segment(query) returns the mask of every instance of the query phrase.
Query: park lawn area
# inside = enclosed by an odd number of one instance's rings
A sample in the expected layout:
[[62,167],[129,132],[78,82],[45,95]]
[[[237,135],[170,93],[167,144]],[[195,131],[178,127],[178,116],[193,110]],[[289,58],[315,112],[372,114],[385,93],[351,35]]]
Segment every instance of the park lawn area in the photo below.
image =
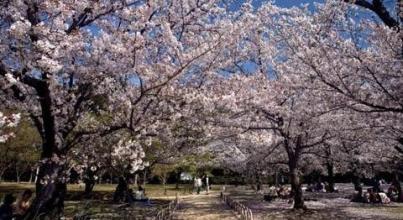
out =
[[336,184],[340,191],[339,193],[318,193],[304,192],[305,204],[309,209],[305,211],[292,209],[292,203],[287,199],[276,199],[269,202],[263,200],[263,194],[255,191],[247,187],[228,187],[227,193],[234,199],[242,203],[251,209],[256,219],[278,220],[287,219],[293,220],[296,219],[300,220],[323,219],[341,220],[350,219],[373,219],[392,220],[403,219],[403,203],[377,204],[368,204],[352,202],[350,200],[350,196],[354,194],[353,184]]
[[[122,208],[121,204],[112,204],[113,193],[116,187],[116,184],[96,184],[93,191],[93,197],[90,199],[85,199],[81,196],[85,186],[81,184],[67,184],[68,192],[66,197],[64,213],[67,218],[71,218],[78,213],[89,213],[92,215],[99,216],[96,218],[110,218],[120,216],[125,213],[129,213],[138,217],[150,216],[156,213],[160,207],[166,205],[171,200],[175,198],[176,194],[179,196],[187,195],[192,193],[192,185],[188,184],[180,184],[177,190],[175,184],[166,184],[166,195],[163,185],[157,184],[148,184],[145,186],[146,196],[151,199],[151,205],[146,205],[143,203],[136,203],[130,207]],[[17,197],[23,190],[28,189],[35,191],[35,186],[36,185],[24,182],[19,183],[11,182],[2,182],[0,185],[0,198],[2,199],[6,193],[12,193]],[[220,186],[216,185],[212,190],[219,190]],[[136,185],[130,185],[131,188],[136,189]]]
[[[192,193],[192,184],[180,184],[177,190],[175,184],[166,184],[166,194],[164,194],[164,190],[163,185],[159,184],[146,184],[145,190],[148,197],[153,198],[162,198],[166,197],[169,198],[174,197],[177,192],[179,196],[186,195]],[[30,189],[35,191],[35,184],[32,184],[24,182],[19,183],[13,182],[0,182],[0,199],[7,193],[12,193],[16,195],[26,189]],[[97,194],[105,195],[107,197],[108,195],[112,196],[114,191],[116,187],[116,184],[96,184],[93,191]],[[76,184],[68,184],[68,198],[74,194],[78,194],[84,191],[84,185]],[[211,189],[213,191],[218,191],[221,189],[221,185],[213,185]],[[130,185],[131,188],[136,189],[136,185]]]
[[[175,184],[167,184],[166,187],[167,191],[165,196],[163,185],[157,184],[147,184],[145,188],[147,196],[151,198],[155,197],[174,196],[178,193],[178,195],[183,195],[191,192],[191,185],[180,184],[177,190]],[[12,193],[17,194],[21,192],[26,189],[30,189],[35,191],[35,184],[23,182],[19,183],[13,182],[0,182],[0,197],[2,197],[7,193]],[[96,193],[109,193],[113,194],[117,184],[96,184],[93,191]],[[67,184],[68,194],[75,193],[84,192],[84,185],[78,184]],[[134,185],[129,186],[134,189],[137,187]]]

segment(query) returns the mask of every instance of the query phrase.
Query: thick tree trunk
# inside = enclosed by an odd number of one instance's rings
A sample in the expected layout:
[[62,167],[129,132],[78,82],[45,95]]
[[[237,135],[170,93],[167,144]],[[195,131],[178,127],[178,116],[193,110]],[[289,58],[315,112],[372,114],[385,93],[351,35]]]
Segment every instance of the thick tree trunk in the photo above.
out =
[[[62,152],[63,135],[59,133],[54,112],[54,95],[52,91],[53,85],[55,83],[51,74],[44,71],[42,71],[40,79],[32,77],[22,77],[22,82],[35,89],[40,103],[41,114],[39,122],[35,124],[42,139],[41,165],[40,165],[36,183],[36,196],[32,204],[23,219],[36,219],[40,216],[40,219],[59,219],[63,216],[64,200],[67,189],[64,174],[65,165],[63,160],[66,152]],[[27,6],[27,17],[33,27],[40,22],[38,10],[38,4],[34,1],[24,1]],[[40,38],[31,30],[30,37],[33,44]]]
[[93,180],[88,180],[86,181],[85,182],[85,189],[84,194],[87,198],[88,197],[92,194],[94,186],[95,186],[95,181]]
[[86,197],[90,197],[91,195],[96,182],[94,177],[95,173],[91,170],[90,169],[92,168],[87,168],[86,175],[84,179],[85,186],[84,195]]
[[328,181],[329,185],[328,192],[332,193],[335,192],[334,174],[334,167],[332,163],[329,162],[325,165],[327,166],[328,176]]
[[127,195],[128,191],[128,185],[127,181],[125,177],[120,177],[119,180],[118,184],[115,190],[113,200],[116,203],[125,202],[126,200]]
[[359,177],[354,177],[353,182],[355,191],[357,191],[358,192],[356,196],[353,200],[353,201],[358,202],[362,202],[363,200],[363,190],[361,184],[361,178]]
[[305,209],[303,197],[303,194],[301,186],[300,179],[297,169],[294,167],[290,167],[290,180],[292,191],[292,195],[294,199],[294,204],[293,208],[296,209]]
[[64,201],[67,189],[66,184],[63,180],[62,176],[64,167],[62,165],[52,162],[44,162],[40,167],[38,178],[38,180],[36,183],[36,197],[26,215],[24,219],[35,219],[39,217],[39,219],[59,219],[63,215]]
[[300,177],[298,171],[298,162],[300,157],[301,151],[301,144],[302,140],[300,136],[297,139],[295,149],[290,148],[289,144],[287,140],[285,142],[285,146],[287,151],[288,157],[288,161],[290,181],[291,185],[292,195],[294,199],[294,203],[293,208],[296,209],[306,209],[305,205],[304,204],[303,194],[301,186]]

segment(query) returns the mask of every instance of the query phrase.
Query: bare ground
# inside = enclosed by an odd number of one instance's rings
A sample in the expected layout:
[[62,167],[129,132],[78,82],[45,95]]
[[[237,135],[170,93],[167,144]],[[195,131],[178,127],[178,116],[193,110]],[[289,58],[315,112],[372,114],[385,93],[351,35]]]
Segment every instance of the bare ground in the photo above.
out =
[[349,198],[354,191],[351,184],[342,184],[344,185],[339,185],[340,191],[339,193],[303,193],[307,201],[305,203],[308,208],[308,211],[296,211],[292,210],[292,202],[284,199],[279,199],[269,202],[263,200],[263,195],[255,193],[254,191],[243,188],[231,188],[228,193],[234,198],[252,209],[254,215],[254,219],[277,220],[281,219],[294,220],[327,219],[341,220],[348,219],[361,220],[374,219],[381,220],[403,219],[403,203],[379,204],[367,204],[351,202]]
[[181,198],[179,202],[179,207],[174,216],[173,220],[235,220],[239,219],[234,213],[227,205],[220,201],[218,193],[211,193],[208,195],[203,194],[197,195],[192,195]]

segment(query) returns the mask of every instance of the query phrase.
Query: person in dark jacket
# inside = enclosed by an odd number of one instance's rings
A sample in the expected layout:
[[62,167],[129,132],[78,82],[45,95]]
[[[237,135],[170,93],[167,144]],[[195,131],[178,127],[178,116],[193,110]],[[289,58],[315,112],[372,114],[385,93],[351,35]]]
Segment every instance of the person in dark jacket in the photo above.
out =
[[12,206],[15,200],[15,197],[11,194],[6,194],[4,198],[3,203],[0,207],[0,220],[11,220],[13,217],[13,206]]

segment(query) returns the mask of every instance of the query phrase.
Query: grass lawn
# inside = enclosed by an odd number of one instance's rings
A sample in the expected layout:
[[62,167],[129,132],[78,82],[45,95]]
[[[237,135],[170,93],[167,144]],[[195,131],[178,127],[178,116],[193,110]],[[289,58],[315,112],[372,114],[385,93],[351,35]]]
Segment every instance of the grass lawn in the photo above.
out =
[[[123,214],[129,213],[137,218],[143,218],[155,214],[161,206],[167,204],[176,194],[183,195],[188,191],[186,186],[181,185],[179,189],[175,189],[175,185],[166,185],[166,195],[164,194],[164,190],[162,185],[147,184],[145,188],[147,197],[151,198],[151,205],[146,205],[143,203],[136,203],[132,206],[123,208],[121,204],[113,204],[112,202],[113,193],[116,187],[116,184],[96,184],[94,188],[93,197],[90,199],[83,199],[82,194],[84,190],[84,185],[76,184],[70,184],[67,186],[68,190],[66,198],[64,211],[67,218],[71,218],[75,215],[79,213],[81,214],[86,213],[101,219],[107,219],[120,216]],[[26,189],[30,189],[35,191],[35,185],[27,183],[3,182],[0,185],[0,195],[1,201],[6,193],[12,193],[17,196]],[[136,189],[135,185],[130,188]]]
[[[76,184],[70,184],[67,186],[68,190],[66,198],[64,211],[67,218],[71,218],[78,213],[89,213],[99,219],[107,219],[119,216],[129,213],[133,216],[140,219],[147,216],[151,216],[157,212],[159,208],[167,204],[171,200],[175,198],[176,194],[179,196],[187,195],[192,193],[192,185],[184,184],[179,185],[179,189],[176,189],[176,184],[167,184],[165,190],[164,189],[163,185],[155,184],[147,184],[145,188],[146,196],[151,199],[151,205],[147,205],[143,203],[136,203],[129,207],[123,207],[119,204],[113,204],[112,202],[113,193],[116,187],[116,184],[96,184],[93,191],[93,197],[90,199],[83,199],[82,194],[84,190],[84,185]],[[0,185],[0,197],[1,201],[6,193],[12,193],[17,197],[23,190],[28,189],[35,191],[35,185],[27,183],[1,182]],[[219,190],[221,187],[217,185],[213,186],[212,190]],[[130,188],[136,189],[136,185],[131,185]]]
[[[180,184],[177,190],[175,184],[166,184],[166,193],[164,193],[163,185],[157,184],[147,184],[145,188],[147,196],[151,198],[159,197],[170,197],[175,196],[177,192],[179,196],[188,194],[192,192],[192,186],[190,185]],[[17,194],[21,192],[26,189],[30,189],[35,191],[35,185],[23,182],[19,183],[11,182],[0,182],[0,197],[2,198],[5,193],[12,193]],[[93,191],[97,193],[109,194],[112,195],[116,187],[116,184],[96,184]],[[68,194],[73,194],[80,193],[84,191],[84,185],[76,184],[68,184],[67,189],[68,187]],[[214,186],[212,190],[219,190],[219,186]],[[131,185],[130,187],[135,190],[137,186]]]

